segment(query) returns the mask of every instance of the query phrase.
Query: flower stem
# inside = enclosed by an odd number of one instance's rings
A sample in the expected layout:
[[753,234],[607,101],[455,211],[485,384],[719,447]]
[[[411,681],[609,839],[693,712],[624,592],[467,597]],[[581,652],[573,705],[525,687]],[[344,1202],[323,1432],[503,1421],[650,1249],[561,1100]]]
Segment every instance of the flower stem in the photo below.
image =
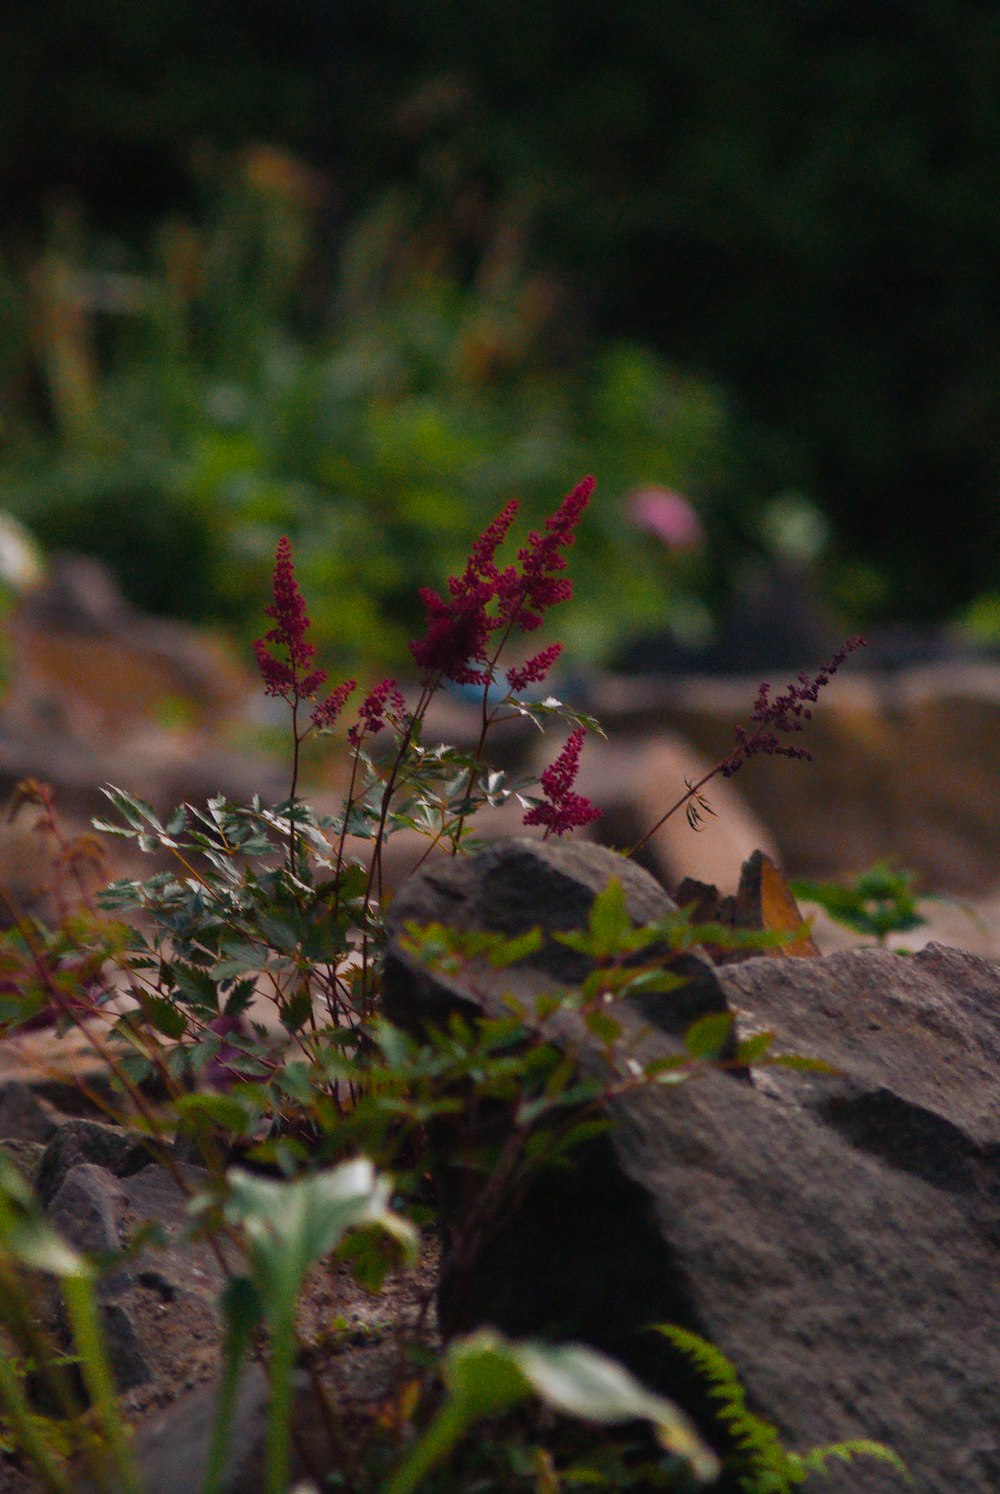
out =
[[298,726],[299,697],[296,693],[292,705],[292,717],[293,751],[291,780],[288,797],[289,801],[289,871],[294,877],[295,869],[296,837],[295,833],[294,806],[298,781],[300,757],[300,737]]
[[725,758],[718,763],[694,784],[689,786],[684,794],[680,797],[624,855],[630,857],[643,848],[655,833],[681,808],[700,792],[703,787],[730,763],[731,758]]

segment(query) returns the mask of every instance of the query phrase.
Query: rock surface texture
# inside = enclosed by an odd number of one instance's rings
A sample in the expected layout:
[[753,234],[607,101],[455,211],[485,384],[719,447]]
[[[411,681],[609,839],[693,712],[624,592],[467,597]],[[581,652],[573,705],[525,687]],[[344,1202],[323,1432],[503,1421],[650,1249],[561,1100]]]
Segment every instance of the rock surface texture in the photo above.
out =
[[[711,1071],[682,1086],[645,1086],[614,1102],[611,1129],[580,1151],[575,1168],[542,1175],[515,1207],[504,1207],[460,1271],[444,1273],[440,1304],[443,1328],[450,1334],[487,1321],[512,1334],[582,1339],[620,1357],[645,1379],[706,1416],[695,1381],[648,1324],[674,1322],[710,1338],[736,1365],[753,1410],[775,1423],[792,1450],[858,1436],[884,1440],[905,1459],[918,1494],[995,1494],[1000,1487],[1000,968],[958,950],[932,945],[911,959],[872,948],[812,959],[755,959],[713,970],[701,961],[692,990],[655,998],[660,1008],[622,1014],[645,1056],[676,1051],[681,1023],[700,1011],[730,1007],[741,1037],[766,1028],[776,1034],[775,1049],[821,1057],[837,1067],[835,1076],[758,1066],[750,1075]],[[662,916],[670,901],[650,876],[601,847],[516,841],[417,875],[393,904],[388,977],[390,1015],[414,1028],[456,1007],[493,1009],[505,989],[529,1004],[541,990],[582,979],[558,944],[491,980],[442,979],[416,967],[398,937],[408,918],[517,932],[537,924],[547,931],[582,923],[595,892],[618,875],[637,921]],[[822,1487],[836,1494],[879,1494],[906,1487],[898,1472],[867,1459],[831,1472]],[[566,1031],[585,1066],[596,1061],[580,1031]]]

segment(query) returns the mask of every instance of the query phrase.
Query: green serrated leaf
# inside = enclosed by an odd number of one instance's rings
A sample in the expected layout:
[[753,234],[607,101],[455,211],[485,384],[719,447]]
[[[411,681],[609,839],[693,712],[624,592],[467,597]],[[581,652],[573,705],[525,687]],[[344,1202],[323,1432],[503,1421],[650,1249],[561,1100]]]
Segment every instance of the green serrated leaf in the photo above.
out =
[[123,1079],[135,1084],[140,1084],[150,1077],[153,1071],[153,1066],[151,1061],[138,1052],[122,1054],[116,1060],[116,1067]]
[[294,1033],[299,1031],[309,1019],[313,1009],[313,997],[308,987],[304,986],[299,988],[292,997],[281,1002],[280,1013],[282,1026],[288,1031]]
[[[137,827],[122,826],[100,818],[93,818],[91,822],[92,828],[100,833],[125,838],[135,838]],[[125,883],[119,882],[117,886],[123,886]]]
[[138,800],[128,793],[109,784],[101,788],[101,792],[107,797],[120,814],[133,828],[138,829],[147,822],[152,814],[152,806],[145,801]]
[[537,953],[542,948],[543,938],[540,928],[534,928],[519,936],[503,938],[490,951],[488,957],[491,965],[498,969],[506,968]]
[[245,1012],[253,1000],[257,986],[253,979],[247,979],[234,984],[225,1001],[224,1012],[225,1016],[237,1016]]
[[166,833],[171,836],[177,836],[187,827],[187,813],[185,805],[181,805],[174,810],[168,819],[166,825]]
[[140,1000],[140,1008],[147,1023],[160,1033],[174,1040],[182,1038],[187,1028],[187,1019],[174,1003],[163,997],[152,995],[141,995]]
[[[587,1104],[599,1098],[603,1091],[600,1083],[595,1079],[584,1079],[564,1090],[522,1102],[518,1109],[517,1116],[518,1123],[525,1126],[530,1126],[543,1117],[557,1111]],[[529,1138],[529,1150],[532,1145]]]
[[251,971],[258,972],[264,969],[268,962],[267,951],[247,946],[245,954],[233,955],[218,961],[211,966],[209,973],[213,981],[221,983],[239,976],[244,976]]
[[620,952],[623,942],[632,931],[635,924],[628,913],[623,884],[616,878],[612,878],[606,887],[594,898],[588,917],[588,926],[593,942],[593,956],[599,960],[609,959]]
[[274,1083],[282,1092],[305,1105],[309,1104],[314,1099],[310,1081],[311,1073],[310,1066],[302,1061],[297,1060],[287,1063],[274,1077]]
[[413,1054],[414,1048],[413,1042],[403,1030],[383,1018],[373,1026],[373,1036],[389,1068],[403,1069]]
[[658,1080],[664,1076],[675,1076],[679,1074],[683,1075],[688,1069],[690,1065],[690,1058],[675,1054],[650,1061],[642,1067],[642,1073],[647,1079]]
[[634,975],[626,971],[628,978],[623,990],[630,994],[666,994],[688,984],[688,978],[663,967],[641,971]]
[[561,997],[556,994],[544,993],[537,998],[535,1005],[535,1015],[540,1021],[544,1021],[560,1010],[564,1003]]
[[235,1135],[247,1135],[255,1119],[253,1112],[238,1098],[230,1094],[201,1092],[180,1096],[174,1104],[179,1118],[190,1123],[207,1122]]
[[265,940],[281,953],[291,955],[297,952],[300,941],[298,932],[288,923],[263,911],[258,910],[255,916],[256,927]]

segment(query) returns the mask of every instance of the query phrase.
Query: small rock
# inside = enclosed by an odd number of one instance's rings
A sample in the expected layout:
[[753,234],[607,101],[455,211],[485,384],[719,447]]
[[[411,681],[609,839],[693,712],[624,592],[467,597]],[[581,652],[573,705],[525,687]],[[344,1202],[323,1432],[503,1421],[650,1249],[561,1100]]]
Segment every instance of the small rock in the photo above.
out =
[[38,1172],[45,1149],[44,1143],[38,1142],[7,1140],[0,1143],[0,1153],[13,1164],[26,1181],[33,1184]]
[[121,1178],[150,1165],[151,1153],[147,1140],[137,1133],[92,1120],[80,1118],[67,1121],[57,1131],[48,1145],[36,1178],[36,1190],[43,1205],[51,1202],[69,1171],[83,1163],[92,1163]]
[[14,1081],[4,1084],[0,1089],[0,1140],[47,1142],[57,1130],[58,1118],[53,1106],[40,1097],[27,1085]]
[[[134,1438],[134,1453],[143,1494],[200,1494],[204,1482],[219,1393],[218,1380],[191,1389],[161,1415],[142,1426]],[[224,1477],[213,1494],[237,1494],[237,1490],[259,1491],[263,1486],[263,1460],[262,1449],[268,1393],[267,1377],[257,1365],[250,1365],[243,1374],[231,1416],[229,1453]],[[91,1483],[83,1477],[77,1485],[82,1494],[98,1494]]]
[[66,1172],[49,1204],[47,1212],[49,1220],[68,1242],[79,1250],[96,1253],[116,1252],[121,1246],[117,1220],[120,1198],[116,1178],[104,1168],[90,1163],[83,1163],[72,1167]]
[[147,1383],[154,1374],[154,1361],[143,1351],[133,1314],[127,1301],[105,1300],[100,1295],[100,1313],[105,1345],[117,1389],[122,1392]]
[[[156,1376],[174,1377],[189,1363],[195,1346],[218,1327],[217,1298],[223,1284],[223,1271],[207,1243],[180,1243],[178,1239],[189,1223],[188,1196],[164,1167],[148,1163],[140,1171],[117,1177],[105,1168],[86,1161],[68,1168],[47,1210],[51,1223],[78,1249],[108,1255],[124,1249],[143,1225],[154,1224],[169,1243],[169,1249],[148,1249],[129,1257],[100,1278],[97,1289],[111,1366],[120,1391],[147,1383]],[[183,1177],[196,1189],[205,1179],[204,1169],[182,1168]]]

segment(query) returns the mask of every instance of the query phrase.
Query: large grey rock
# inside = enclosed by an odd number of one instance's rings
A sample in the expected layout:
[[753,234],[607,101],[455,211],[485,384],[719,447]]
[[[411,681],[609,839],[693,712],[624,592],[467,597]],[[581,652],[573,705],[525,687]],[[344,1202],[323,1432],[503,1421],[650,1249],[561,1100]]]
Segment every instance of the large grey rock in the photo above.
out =
[[[610,849],[589,843],[515,838],[494,843],[474,857],[435,862],[409,880],[389,907],[388,926],[393,936],[386,971],[386,1001],[389,1014],[405,1024],[415,1013],[423,1022],[467,1000],[464,986],[427,973],[424,965],[403,949],[398,938],[407,923],[442,922],[458,930],[482,929],[514,936],[538,926],[545,937],[541,951],[498,973],[479,960],[472,964],[478,991],[499,1015],[503,995],[510,990],[530,1004],[541,993],[580,983],[592,967],[591,959],[552,938],[553,934],[584,928],[595,896],[614,878],[622,884],[629,913],[636,923],[652,923],[677,910],[674,902],[648,872]],[[727,1007],[713,964],[705,955],[694,951],[672,958],[671,966],[689,980],[684,988],[633,1003],[635,1016],[679,1037],[696,1017]],[[414,986],[417,1006],[409,993]]]
[[[708,1428],[706,1407],[686,1369],[648,1324],[677,1322],[711,1339],[738,1366],[752,1408],[775,1423],[793,1449],[861,1435],[885,1440],[908,1462],[918,1494],[995,1494],[1000,1485],[1000,1318],[997,1290],[1000,1151],[1000,970],[960,952],[934,948],[911,960],[874,949],[817,960],[754,960],[718,971],[715,978],[746,1031],[774,1029],[780,1046],[833,1060],[841,1073],[823,1077],[759,1067],[752,1080],[713,1070],[682,1086],[639,1088],[611,1105],[612,1129],[580,1150],[573,1168],[543,1174],[514,1202],[508,1198],[471,1236],[460,1216],[449,1219],[452,1238],[460,1243],[443,1275],[440,1309],[446,1333],[487,1321],[510,1333],[582,1338],[628,1362],[645,1380],[679,1397]],[[396,906],[394,929],[410,906],[423,918],[496,926],[487,888],[500,908],[525,901],[523,856],[493,849],[485,865],[415,878]],[[433,980],[412,970],[394,935],[389,964],[392,1011],[415,1025],[460,1000],[467,1011],[496,999],[476,981]],[[876,1494],[904,1487],[894,1471],[868,1460],[831,1474],[823,1486],[837,1494]],[[595,887],[612,869],[595,846],[572,850],[580,886]],[[555,927],[586,912],[581,891],[560,908],[556,888],[535,912]],[[643,1057],[676,1046],[668,1029],[643,1034]],[[446,1207],[469,1195],[444,1186]],[[571,1037],[591,1066],[583,1033]]]
[[835,1078],[774,1069],[756,1071],[755,1084],[780,1105],[805,1109],[856,1147],[880,1158],[895,1170],[913,1175],[947,1191],[992,1200],[994,1211],[1000,1210],[1000,967],[961,950],[932,944],[910,958],[873,948],[850,950],[821,961],[751,961],[726,968],[722,981],[738,1014],[738,1030],[763,1027],[775,1032],[777,1047],[821,1056],[840,1070]]

